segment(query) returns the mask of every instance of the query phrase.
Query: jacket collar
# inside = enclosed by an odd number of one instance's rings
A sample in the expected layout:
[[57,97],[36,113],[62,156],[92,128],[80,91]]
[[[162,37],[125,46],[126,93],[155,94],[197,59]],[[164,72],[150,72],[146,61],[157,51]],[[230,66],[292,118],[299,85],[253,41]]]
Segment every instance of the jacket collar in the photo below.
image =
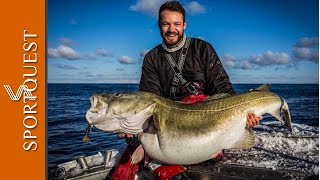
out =
[[186,36],[184,32],[183,37],[179,43],[178,41],[178,45],[176,47],[172,48],[168,48],[165,43],[166,42],[162,41],[162,44],[161,44],[164,49],[169,52],[174,52],[180,50],[184,45],[186,40]]

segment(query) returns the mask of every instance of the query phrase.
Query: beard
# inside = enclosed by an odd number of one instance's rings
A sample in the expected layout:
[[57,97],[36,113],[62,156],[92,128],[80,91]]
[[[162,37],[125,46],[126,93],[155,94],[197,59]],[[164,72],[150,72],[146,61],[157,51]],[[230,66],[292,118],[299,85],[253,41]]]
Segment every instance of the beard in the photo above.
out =
[[[177,46],[178,44],[183,38],[184,30],[182,33],[176,32],[178,33],[174,32],[171,32],[161,33],[162,38],[168,48],[172,48]],[[165,36],[170,35],[172,34],[173,35],[178,35],[178,38],[175,40],[166,39],[168,38]]]

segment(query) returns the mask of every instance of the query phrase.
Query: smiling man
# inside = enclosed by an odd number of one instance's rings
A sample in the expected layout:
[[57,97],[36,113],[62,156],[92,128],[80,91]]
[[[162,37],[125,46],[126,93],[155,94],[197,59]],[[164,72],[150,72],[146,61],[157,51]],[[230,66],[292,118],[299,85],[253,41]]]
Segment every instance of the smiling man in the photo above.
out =
[[[158,25],[163,40],[162,44],[158,45],[149,52],[145,56],[142,68],[142,74],[140,84],[140,90],[157,94],[171,99],[188,103],[194,103],[205,99],[209,96],[220,93],[225,93],[234,94],[236,93],[222,64],[215,50],[211,44],[203,40],[186,36],[185,31],[187,24],[185,17],[186,15],[185,10],[179,2],[174,1],[164,3],[160,8],[159,13]],[[163,165],[155,169],[157,176],[168,178],[176,173],[180,172],[182,168],[175,166]],[[250,128],[258,124],[262,117],[249,113],[247,117],[247,128]]]
[[[211,44],[201,39],[188,37],[184,34],[187,26],[185,9],[178,1],[170,1],[165,3],[160,7],[159,12],[158,26],[163,40],[162,44],[158,45],[146,54],[143,62],[141,79],[140,84],[140,90],[152,93],[175,100],[189,103],[193,103],[205,99],[209,96],[221,93],[235,94],[236,93],[222,64],[215,50]],[[258,124],[262,117],[249,113],[247,117],[247,127],[249,128]]]
[[187,26],[187,23],[185,19],[185,11],[179,2],[173,1],[164,4],[160,7],[158,24],[163,41],[162,43],[154,48],[146,54],[142,69],[142,74],[140,84],[140,90],[150,92],[175,100],[183,100],[191,95],[211,95],[219,93],[224,93],[235,94],[234,90],[228,76],[221,63],[212,45],[205,41],[195,38],[187,37],[184,32]]
[[[184,31],[187,26],[185,9],[179,2],[175,1],[165,2],[160,8],[159,13],[158,26],[163,40],[162,44],[157,46],[147,53],[144,59],[140,84],[140,90],[153,93],[176,101],[180,101],[186,103],[195,103],[204,100],[209,96],[221,93],[235,94],[236,93],[222,64],[215,50],[211,44],[203,40],[195,38],[187,37]],[[162,165],[161,162],[152,161],[147,165],[153,172],[157,179],[167,179],[180,173],[186,169],[180,165]],[[249,113],[247,117],[247,129],[255,126],[263,118],[257,115]],[[134,173],[127,173],[132,176],[139,168],[124,165],[120,168]],[[116,173],[120,179],[125,177],[123,175],[123,170],[117,170],[113,175],[113,179],[117,179]],[[128,156],[136,148],[129,145],[127,151],[123,156]],[[120,137],[132,137],[132,135],[126,134],[121,134]],[[126,160],[123,164],[127,164]]]
[[182,40],[183,39],[184,31],[185,27],[186,29],[186,23],[184,17],[181,13],[173,11],[167,10],[163,10],[161,13],[161,21],[159,21],[159,25],[160,31],[166,46],[169,48],[173,48],[179,44],[178,42]]

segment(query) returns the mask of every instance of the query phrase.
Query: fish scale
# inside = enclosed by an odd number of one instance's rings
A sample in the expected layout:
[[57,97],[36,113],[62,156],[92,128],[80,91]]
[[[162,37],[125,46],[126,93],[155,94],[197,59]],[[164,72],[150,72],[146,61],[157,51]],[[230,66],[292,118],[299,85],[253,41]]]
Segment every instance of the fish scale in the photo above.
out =
[[[159,98],[158,106],[154,111],[160,111],[163,120],[161,124],[165,126],[165,124],[170,124],[170,126],[183,125],[188,125],[194,127],[201,126],[201,124],[209,124],[214,121],[222,119],[216,116],[228,116],[228,109],[232,109],[231,114],[235,114],[234,109],[238,110],[238,114],[243,111],[252,107],[252,101],[256,104],[268,104],[272,101],[281,99],[273,93],[263,92],[249,92],[251,93],[242,94],[234,96],[229,98],[225,98],[200,102],[195,105],[190,106],[189,104],[184,104],[175,102],[171,102],[167,103],[167,100],[163,101],[163,98]],[[264,93],[269,96],[263,97],[259,97],[256,95]]]

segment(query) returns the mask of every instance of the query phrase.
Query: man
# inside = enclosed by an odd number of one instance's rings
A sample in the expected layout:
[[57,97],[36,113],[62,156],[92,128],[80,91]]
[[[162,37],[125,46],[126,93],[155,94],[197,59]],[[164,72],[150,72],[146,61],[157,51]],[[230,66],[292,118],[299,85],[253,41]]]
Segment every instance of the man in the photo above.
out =
[[[220,93],[225,93],[234,94],[236,93],[231,84],[228,76],[222,65],[222,64],[211,44],[199,39],[186,37],[184,31],[187,26],[185,18],[185,10],[179,2],[175,1],[171,1],[163,4],[160,8],[159,13],[158,25],[163,40],[162,44],[157,46],[147,53],[144,59],[140,84],[140,90],[150,92],[170,99],[187,103],[194,103],[206,99],[208,96]],[[157,179],[167,179],[182,172],[185,168],[179,165],[163,165],[159,162],[152,161],[148,165],[157,177]],[[263,117],[249,113],[247,117],[247,128],[250,128],[257,124]],[[127,157],[123,164],[126,164],[128,159],[131,159],[127,155],[135,149],[136,145],[129,147],[133,149],[127,149],[127,153],[124,153]],[[129,168],[136,172],[138,168],[132,166]],[[132,137],[132,135],[127,135],[123,134],[119,137]],[[128,167],[124,165],[123,167]]]
[[[140,84],[140,90],[150,92],[174,100],[189,101],[197,97],[203,98],[203,95],[213,95],[219,93],[225,93],[234,94],[236,93],[231,84],[228,76],[217,54],[211,44],[200,39],[192,38],[187,38],[184,32],[187,26],[185,18],[185,10],[179,2],[175,1],[171,1],[163,4],[160,8],[159,13],[158,25],[163,40],[162,44],[157,46],[147,53],[144,59]],[[249,113],[247,117],[247,128],[250,128],[258,124],[262,117]],[[172,59],[177,66],[182,63],[182,68],[175,72],[168,57]],[[187,51],[185,59],[181,62],[181,51]],[[182,83],[179,77],[178,73],[182,73],[182,77],[187,83]],[[185,48],[183,47],[188,39],[190,40],[189,47]]]

